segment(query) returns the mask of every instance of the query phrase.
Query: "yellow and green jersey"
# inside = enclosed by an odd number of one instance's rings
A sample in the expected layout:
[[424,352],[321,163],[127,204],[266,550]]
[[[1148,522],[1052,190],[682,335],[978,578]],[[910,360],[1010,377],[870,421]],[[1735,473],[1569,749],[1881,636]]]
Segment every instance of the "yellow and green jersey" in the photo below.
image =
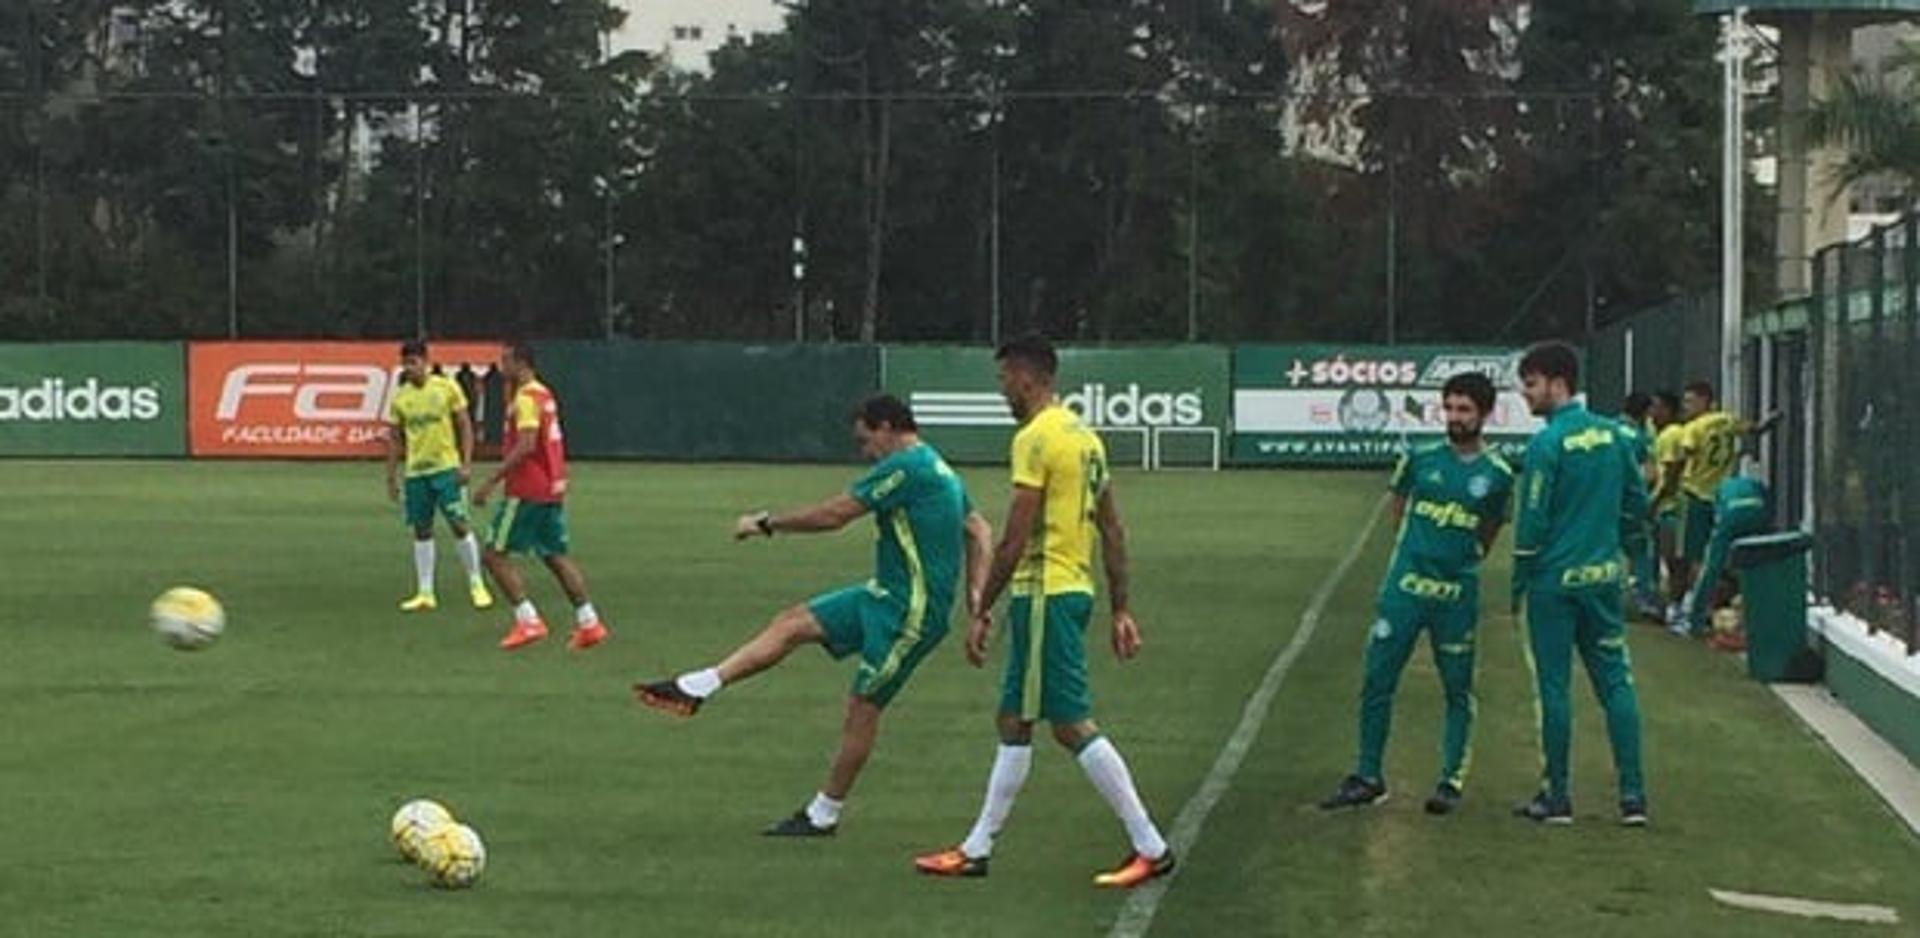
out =
[[954,601],[957,583],[965,568],[964,521],[973,508],[961,480],[933,447],[922,442],[884,457],[851,487],[849,495],[873,512],[877,533],[873,587],[902,606],[912,624],[944,629]]
[[1033,416],[1014,436],[1011,455],[1013,485],[1042,491],[1042,506],[1029,545],[1014,574],[1012,590],[1015,595],[1094,593],[1093,564],[1097,534],[1095,520],[1098,502],[1110,482],[1106,453],[1101,440],[1070,410],[1056,401]]
[[1384,588],[1413,594],[1421,598],[1448,600],[1458,598],[1459,587],[1476,576],[1483,554],[1481,535],[1482,527],[1506,520],[1516,474],[1502,459],[1487,450],[1464,459],[1446,442],[1421,446],[1401,456],[1390,482],[1390,490],[1406,500],[1405,511]]
[[457,468],[462,464],[455,426],[455,415],[468,409],[468,400],[457,381],[443,375],[429,375],[419,387],[402,379],[390,405],[390,418],[395,430],[404,436],[406,451],[406,476],[413,477],[433,474]]
[[1733,474],[1738,459],[1740,436],[1744,428],[1738,419],[1722,411],[1715,410],[1701,413],[1686,424],[1686,434],[1683,439],[1686,465],[1681,482],[1682,489],[1686,494],[1702,501],[1711,502],[1715,497],[1719,485]]
[[1676,482],[1669,478],[1674,474],[1670,467],[1673,463],[1685,463],[1686,425],[1675,422],[1661,428],[1654,439],[1653,457],[1658,467],[1658,486],[1663,489],[1674,484],[1673,493],[1657,505],[1662,513],[1672,511],[1677,507],[1679,489]]

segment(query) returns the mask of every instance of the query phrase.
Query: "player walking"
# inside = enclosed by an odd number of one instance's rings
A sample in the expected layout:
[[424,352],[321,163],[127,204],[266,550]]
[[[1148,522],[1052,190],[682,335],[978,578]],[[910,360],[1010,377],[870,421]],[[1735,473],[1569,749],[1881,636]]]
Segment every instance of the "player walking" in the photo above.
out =
[[535,353],[529,345],[513,344],[502,353],[501,370],[513,395],[506,414],[504,439],[509,441],[499,469],[474,492],[474,503],[484,505],[493,490],[504,482],[507,498],[496,510],[483,562],[513,607],[515,624],[499,644],[503,650],[513,650],[544,639],[549,631],[527,594],[524,579],[511,557],[511,553],[530,553],[541,558],[575,607],[575,626],[568,647],[580,651],[603,642],[610,634],[590,600],[584,573],[571,558],[564,499],[568,490],[567,468],[557,400],[535,373]]
[[940,876],[985,876],[993,844],[1029,771],[1033,723],[1049,721],[1056,741],[1069,749],[1126,828],[1133,850],[1117,869],[1095,876],[1096,886],[1129,888],[1173,871],[1175,856],[1141,802],[1125,760],[1092,720],[1084,640],[1094,600],[1093,555],[1097,531],[1110,594],[1113,650],[1123,662],[1137,655],[1141,645],[1141,632],[1129,609],[1126,539],[1101,440],[1055,397],[1056,352],[1044,338],[1011,341],[997,352],[1002,390],[1020,427],[1012,441],[1013,498],[985,586],[973,606],[967,641],[968,658],[977,666],[984,664],[994,601],[1011,582],[1009,652],[998,717],[1000,740],[980,815],[962,844],[915,859],[919,872]]

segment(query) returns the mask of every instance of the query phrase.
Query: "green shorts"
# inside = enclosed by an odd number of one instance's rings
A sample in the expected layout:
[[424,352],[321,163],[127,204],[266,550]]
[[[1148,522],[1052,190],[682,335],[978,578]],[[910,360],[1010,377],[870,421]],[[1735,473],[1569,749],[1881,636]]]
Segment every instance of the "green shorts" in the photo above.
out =
[[470,509],[466,491],[455,470],[449,469],[430,474],[407,477],[404,482],[404,517],[407,525],[416,530],[431,528],[436,511],[444,516],[449,523],[465,526],[470,524]]
[[817,596],[808,602],[808,610],[820,624],[826,636],[825,649],[836,661],[858,652],[861,660],[852,684],[851,694],[884,708],[900,692],[923,659],[938,645],[948,631],[944,618],[936,619],[929,611],[920,622],[910,622],[907,606],[872,584],[847,587]]
[[529,553],[542,557],[566,555],[569,551],[568,526],[563,502],[533,502],[509,497],[496,510],[487,544],[490,549],[498,553]]
[[1046,596],[1013,596],[1010,602],[1009,652],[999,712],[1027,721],[1044,720],[1057,725],[1084,721],[1092,712],[1084,637],[1094,606],[1091,593],[1071,593]]
[[1714,526],[1714,507],[1711,501],[1701,500],[1687,493],[1683,498],[1682,516],[1680,533],[1683,559],[1692,564],[1699,564],[1704,557]]

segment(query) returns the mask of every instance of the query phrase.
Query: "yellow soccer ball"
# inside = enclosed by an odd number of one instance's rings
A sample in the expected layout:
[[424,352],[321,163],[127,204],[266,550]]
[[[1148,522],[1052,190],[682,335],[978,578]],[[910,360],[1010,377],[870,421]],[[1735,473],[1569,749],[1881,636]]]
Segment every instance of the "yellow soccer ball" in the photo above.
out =
[[390,837],[401,857],[417,864],[425,864],[424,850],[427,838],[441,830],[455,824],[454,816],[442,805],[429,799],[416,799],[403,804],[394,814],[390,823]]
[[174,587],[154,600],[150,608],[150,622],[163,641],[177,650],[198,650],[208,646],[218,639],[224,630],[225,618],[222,606],[211,594],[199,589],[188,587]]
[[477,832],[465,825],[456,823],[441,828],[425,838],[422,850],[422,865],[428,872],[434,885],[447,889],[462,889],[470,887],[479,879],[486,866],[486,849]]

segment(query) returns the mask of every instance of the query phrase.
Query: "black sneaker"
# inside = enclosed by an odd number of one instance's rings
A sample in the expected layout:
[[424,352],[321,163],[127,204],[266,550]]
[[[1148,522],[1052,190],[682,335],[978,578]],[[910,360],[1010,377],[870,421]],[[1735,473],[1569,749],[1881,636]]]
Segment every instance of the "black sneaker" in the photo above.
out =
[[1517,806],[1514,811],[1516,816],[1539,823],[1554,825],[1569,825],[1573,823],[1573,815],[1570,800],[1564,796],[1554,798],[1543,792],[1527,803]]
[[1620,822],[1623,826],[1632,827],[1645,827],[1649,822],[1647,802],[1645,796],[1632,796],[1621,800],[1619,807],[1620,811]]
[[1340,784],[1334,793],[1317,805],[1323,810],[1336,810],[1344,808],[1377,805],[1387,800],[1388,792],[1383,783],[1365,779],[1357,775],[1348,775]]
[[836,834],[837,824],[824,827],[815,826],[804,808],[764,829],[763,836],[772,837],[831,837]]
[[697,713],[705,699],[684,692],[672,678],[648,683],[634,685],[633,690],[639,702],[652,708],[684,717],[690,717]]
[[1459,788],[1448,782],[1440,782],[1434,792],[1424,804],[1425,812],[1431,815],[1443,815],[1452,814],[1459,806],[1464,795]]

